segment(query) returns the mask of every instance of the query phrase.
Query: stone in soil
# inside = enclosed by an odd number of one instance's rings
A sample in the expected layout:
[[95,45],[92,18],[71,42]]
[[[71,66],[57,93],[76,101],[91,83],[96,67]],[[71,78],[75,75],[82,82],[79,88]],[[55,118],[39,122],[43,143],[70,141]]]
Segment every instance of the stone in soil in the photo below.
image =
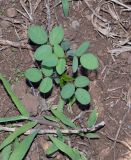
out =
[[72,21],[71,27],[76,30],[77,29],[79,28],[80,24],[77,20],[73,20],[75,21]]
[[14,8],[8,8],[6,12],[6,13],[9,18],[13,18],[16,17],[17,13],[16,9]]

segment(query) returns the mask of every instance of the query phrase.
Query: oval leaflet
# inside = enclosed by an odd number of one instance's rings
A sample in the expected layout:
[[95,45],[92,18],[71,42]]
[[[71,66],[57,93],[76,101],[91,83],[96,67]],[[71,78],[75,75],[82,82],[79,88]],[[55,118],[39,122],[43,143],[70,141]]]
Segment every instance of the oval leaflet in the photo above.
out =
[[53,85],[52,79],[48,77],[47,77],[43,79],[40,84],[39,88],[40,92],[45,93],[47,93],[52,89]]
[[25,75],[25,76],[29,81],[34,82],[38,82],[42,79],[42,75],[41,71],[36,68],[30,68],[26,70]]
[[63,87],[61,91],[61,95],[63,99],[68,99],[72,97],[75,91],[75,86],[73,84],[69,83],[68,83],[64,86]]
[[79,102],[83,105],[85,105],[89,104],[91,99],[90,96],[89,91],[88,93],[85,89],[79,88],[78,87],[75,93],[75,96],[78,102]]

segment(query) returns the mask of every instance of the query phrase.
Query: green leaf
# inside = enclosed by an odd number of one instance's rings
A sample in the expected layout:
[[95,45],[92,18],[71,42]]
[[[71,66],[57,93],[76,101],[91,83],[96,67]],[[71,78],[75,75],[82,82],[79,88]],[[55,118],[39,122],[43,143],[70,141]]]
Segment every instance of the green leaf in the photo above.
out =
[[76,151],[72,149],[74,148],[72,148],[58,139],[59,138],[54,138],[53,136],[49,136],[49,137],[53,143],[57,146],[58,149],[67,155],[73,160],[81,160],[80,154],[79,157],[77,152],[74,152]]
[[29,27],[28,30],[28,36],[31,40],[33,42],[37,44],[42,44],[46,43],[48,38],[47,33],[44,29],[43,27],[37,25],[33,25]]
[[71,49],[66,52],[68,56],[74,57],[74,50]]
[[60,84],[60,78],[54,78],[54,80],[57,85]]
[[51,111],[54,115],[55,116],[64,124],[67,126],[74,128],[76,128],[76,126],[65,114],[61,112],[56,109],[51,109]]
[[44,118],[50,121],[59,122],[59,120],[54,116],[52,116],[44,115]]
[[88,133],[84,135],[86,136],[86,137],[90,139],[97,139],[101,137],[97,134],[95,133]]
[[29,81],[34,82],[39,82],[42,78],[42,74],[40,70],[36,68],[30,68],[26,70],[25,75],[25,76]]
[[66,74],[68,73],[64,73],[63,75],[62,73],[61,79],[66,82],[70,82],[74,81],[74,78],[68,75]]
[[72,66],[73,72],[74,73],[77,71],[78,67],[78,59],[75,55],[73,58],[73,62]]
[[15,147],[16,149],[19,144],[20,144],[19,139],[20,138],[16,138],[14,141],[13,146],[13,151]]
[[[46,154],[46,155],[50,156],[57,152],[58,150],[57,146],[56,145],[52,143],[52,145],[47,149]],[[60,130],[57,130],[57,132],[58,140],[62,141],[63,143],[65,139],[63,135]]]
[[57,108],[58,111],[63,112],[64,108],[65,102],[61,97],[60,95],[60,97]]
[[11,155],[9,159],[10,160],[23,160],[23,158],[24,158],[32,143],[37,134],[37,132],[35,132],[29,135],[20,143],[19,144],[17,147],[16,149],[15,147],[15,149]]
[[51,54],[51,55],[44,56],[44,58],[42,62],[42,65],[49,67],[53,67],[57,65],[58,61],[58,59],[56,55],[55,54]]
[[98,114],[95,108],[90,115],[88,120],[87,123],[87,127],[91,128],[92,127],[95,125],[98,117]]
[[28,117],[22,116],[13,116],[15,117],[10,117],[0,118],[0,123],[10,122],[17,121],[24,120],[28,119]]
[[85,87],[89,85],[89,79],[85,76],[79,76],[75,79],[74,84],[76,87]]
[[40,92],[45,93],[47,93],[52,89],[53,85],[52,79],[48,77],[47,77],[43,79],[40,84],[39,88]]
[[72,97],[75,91],[75,86],[73,84],[69,83],[68,83],[64,86],[63,87],[61,91],[61,95],[63,99],[68,99]]
[[88,93],[85,89],[79,88],[78,87],[75,93],[75,96],[78,102],[79,102],[83,105],[85,105],[89,104],[91,99],[90,96],[89,91]]
[[34,58],[38,61],[42,61],[44,59],[44,55],[51,55],[52,53],[52,49],[50,45],[43,45],[38,48],[36,50],[34,54]]
[[87,158],[83,155],[85,154],[80,153],[77,149],[73,149],[76,153],[79,158],[77,159],[82,160],[87,160]]
[[61,75],[63,72],[64,74],[64,72],[66,69],[66,60],[62,58],[63,59],[59,59],[58,62],[57,67],[56,65],[56,70],[59,75]]
[[24,133],[35,126],[37,123],[38,122],[28,122],[28,123],[17,129],[16,130],[16,131],[10,134],[3,142],[0,146],[0,151],[2,149],[16,139],[16,137],[17,137]]
[[94,70],[98,68],[99,67],[99,63],[97,57],[94,55],[90,53],[88,53],[83,55],[82,55],[80,59],[80,62],[83,67],[89,70]]
[[86,51],[89,47],[89,43],[86,41],[82,43],[79,48],[75,51],[74,55],[79,57],[86,52]]
[[0,159],[3,160],[9,160],[10,155],[11,153],[12,145],[7,145],[2,151],[0,155]]
[[63,40],[64,36],[64,31],[62,27],[61,26],[58,26],[54,27],[50,33],[49,38],[49,40],[52,45],[59,44],[61,44],[59,43]]
[[75,95],[72,95],[74,96],[69,99],[69,104],[68,104],[71,108],[72,106],[76,101]]
[[61,46],[64,50],[65,51],[69,50],[70,48],[70,42],[67,40],[65,40],[61,42]]
[[62,4],[64,15],[65,16],[67,17],[69,13],[69,1],[67,0],[62,0]]
[[12,90],[11,87],[10,83],[1,75],[3,74],[0,74],[0,79],[2,82],[7,92],[11,98],[13,102],[16,106],[20,113],[24,116],[28,117],[29,115],[29,114],[25,107],[19,99]]
[[53,73],[53,68],[45,66],[42,66],[41,70],[43,74],[47,77],[52,75]]
[[59,45],[57,44],[55,44],[54,47],[54,52],[56,55],[56,56],[61,58],[65,56],[63,48]]

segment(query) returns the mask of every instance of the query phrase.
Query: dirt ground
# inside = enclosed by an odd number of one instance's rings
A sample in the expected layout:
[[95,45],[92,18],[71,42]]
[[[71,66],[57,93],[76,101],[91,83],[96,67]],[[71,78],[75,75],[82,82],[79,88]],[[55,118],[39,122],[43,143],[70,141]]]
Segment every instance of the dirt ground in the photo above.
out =
[[[97,77],[93,78],[90,85],[90,91],[92,98],[90,109],[97,108],[99,115],[98,121],[105,121],[105,127],[99,131],[100,139],[90,140],[86,138],[82,139],[77,136],[70,136],[70,142],[72,147],[76,147],[81,151],[85,153],[89,160],[131,160],[131,121],[129,107],[131,100],[131,39],[131,3],[129,0],[121,1],[121,3],[130,6],[130,11],[123,11],[124,7],[111,1],[103,0],[96,0],[70,1],[70,13],[68,18],[64,18],[61,6],[60,4],[54,10],[54,1],[50,1],[48,8],[46,5],[46,1],[41,1],[35,11],[33,17],[35,21],[31,21],[23,8],[19,0],[0,0],[0,73],[4,74],[10,82],[16,93],[20,98],[24,97],[28,89],[28,103],[27,99],[23,100],[27,105],[32,107],[28,109],[34,117],[35,116],[41,115],[41,109],[44,112],[41,108],[37,108],[37,101],[35,96],[31,95],[31,89],[26,84],[22,73],[28,68],[34,64],[32,57],[33,51],[20,46],[16,47],[12,47],[6,40],[19,43],[22,41],[26,45],[28,45],[27,30],[28,26],[33,23],[43,25],[47,30],[58,23],[64,27],[65,33],[65,37],[70,40],[73,49],[77,48],[83,41],[88,40],[90,44],[89,52],[96,54],[99,58],[100,66],[98,70]],[[38,136],[32,146],[25,160],[67,159],[67,158],[60,153],[56,153],[56,157],[50,158],[46,158],[44,154],[45,147],[48,143],[48,136]],[[19,114],[1,84],[0,86],[0,117],[19,115]],[[65,110],[65,113],[72,118],[76,116],[82,111],[75,105],[72,110],[74,110],[72,114]],[[53,104],[57,103],[57,96],[58,90],[55,89],[52,96],[47,101]],[[87,119],[88,113],[85,113],[83,118],[77,119],[81,126],[85,123],[85,119]],[[0,144],[5,136],[5,132],[0,131]],[[15,13],[8,13],[8,8],[16,8]],[[25,1],[27,8],[30,11],[28,0]],[[34,7],[37,1],[32,0],[31,2]],[[50,9],[50,17],[47,10]]]

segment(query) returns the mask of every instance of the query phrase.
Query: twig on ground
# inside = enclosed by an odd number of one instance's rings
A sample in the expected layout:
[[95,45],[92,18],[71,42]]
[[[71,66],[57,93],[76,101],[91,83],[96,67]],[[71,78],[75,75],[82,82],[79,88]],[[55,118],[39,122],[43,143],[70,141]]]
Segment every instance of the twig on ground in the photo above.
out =
[[131,11],[131,7],[129,7],[129,6],[124,4],[121,2],[117,0],[110,0],[113,2],[126,8],[127,9],[123,9],[123,11]]
[[45,3],[45,4],[47,11],[47,22],[48,20],[47,27],[48,25],[47,30],[50,31],[51,29],[51,19],[50,6],[50,0],[46,0]]
[[17,48],[21,47],[22,48],[32,50],[34,49],[29,45],[24,42],[20,41],[22,42],[15,42],[7,40],[1,39],[0,40],[0,45],[4,45],[7,46],[7,45]]
[[16,24],[23,24],[23,22],[13,18],[8,18],[0,15],[0,19],[11,22],[11,23]]
[[[73,129],[61,129],[61,132],[64,134],[74,134],[85,133],[94,132],[98,130],[103,127],[104,127],[105,123],[103,120],[102,122],[101,122],[97,124],[93,127],[91,128],[87,128]],[[55,129],[31,129],[24,133],[26,135],[28,135],[35,131],[38,131],[38,134],[57,134],[57,130]],[[14,132],[16,131],[16,128],[5,127],[1,125],[0,124],[0,129],[1,131]]]
[[113,56],[117,56],[124,52],[126,52],[131,51],[131,46],[129,45],[125,46],[121,46],[121,47],[110,50],[107,51],[113,55]]
[[[20,0],[20,3],[22,7],[25,11],[28,16],[29,20],[32,21],[33,21],[33,17],[32,17],[31,13],[29,13],[27,9],[24,1],[22,0]],[[20,11],[19,10],[19,12],[20,12]],[[21,11],[21,13],[22,13],[22,12]],[[25,14],[24,15],[25,17]],[[26,17],[27,19],[27,16]]]
[[34,8],[34,12],[35,12],[41,2],[41,0],[37,0]]

